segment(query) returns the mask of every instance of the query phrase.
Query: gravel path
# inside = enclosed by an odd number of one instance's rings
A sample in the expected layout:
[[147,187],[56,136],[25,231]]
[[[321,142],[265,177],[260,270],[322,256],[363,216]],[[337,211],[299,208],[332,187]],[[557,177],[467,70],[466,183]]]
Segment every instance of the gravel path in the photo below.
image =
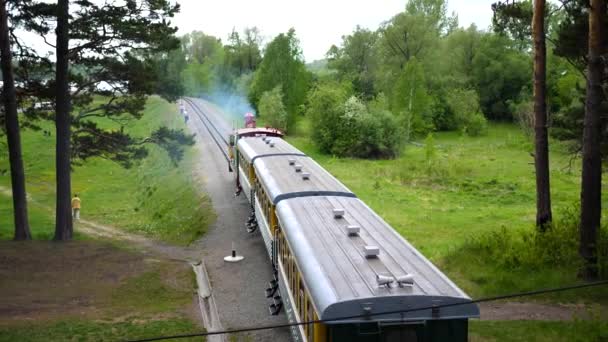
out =
[[[249,214],[249,205],[244,195],[235,198],[233,173],[228,173],[228,165],[193,109],[187,105],[189,116],[188,127],[196,136],[200,164],[194,174],[195,180],[202,181],[206,192],[210,197],[217,215],[217,220],[203,238],[192,245],[201,251],[209,276],[221,323],[224,328],[248,327],[273,324],[282,324],[287,322],[285,315],[271,316],[268,309],[269,302],[264,295],[264,290],[272,277],[271,266],[266,253],[261,235],[257,232],[253,234],[246,233],[244,224]],[[290,337],[288,329],[279,329],[254,332],[244,339],[247,341],[289,341]],[[227,139],[231,126],[222,121],[223,115],[203,100],[195,100],[214,122],[219,130],[225,130]],[[223,257],[230,254],[232,241],[236,244],[237,252],[245,257],[244,261],[232,264],[224,261]]]

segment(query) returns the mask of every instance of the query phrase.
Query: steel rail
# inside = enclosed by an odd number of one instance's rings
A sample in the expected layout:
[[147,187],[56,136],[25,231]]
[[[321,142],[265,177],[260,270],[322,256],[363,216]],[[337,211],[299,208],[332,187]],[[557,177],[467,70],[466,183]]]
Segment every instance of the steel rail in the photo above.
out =
[[183,98],[191,107],[195,109],[195,112],[207,130],[222,154],[228,163],[230,168],[230,159],[222,146],[213,133],[209,126],[205,121],[205,118],[218,134],[222,140],[226,143],[226,147],[230,146],[228,143],[221,135],[206,116],[202,110],[190,99],[186,98]]

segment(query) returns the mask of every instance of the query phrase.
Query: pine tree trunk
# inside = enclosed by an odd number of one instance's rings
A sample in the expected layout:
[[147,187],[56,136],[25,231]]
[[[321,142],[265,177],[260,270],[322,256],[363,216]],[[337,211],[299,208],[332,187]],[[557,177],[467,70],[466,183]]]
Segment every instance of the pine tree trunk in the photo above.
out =
[[20,134],[17,109],[15,84],[13,75],[12,64],[12,57],[9,37],[8,18],[6,5],[6,1],[2,0],[0,3],[0,60],[3,82],[3,99],[5,110],[5,122],[8,145],[11,177],[15,231],[14,236],[14,240],[31,240],[27,211],[27,203],[25,183],[25,176],[22,157]]
[[603,27],[605,23],[606,3],[602,0],[592,0],[589,15],[589,48],[588,57],[586,111],[584,119],[583,142],[583,155],[581,197],[581,210],[580,243],[579,252],[585,262],[584,268],[581,273],[582,277],[588,280],[592,280],[598,278],[597,251],[597,239],[600,226],[601,212],[601,166],[600,143],[601,130],[600,117],[600,107],[603,97],[601,84],[603,71],[602,59],[603,39]]
[[535,123],[535,161],[536,177],[537,207],[536,224],[538,229],[544,231],[547,223],[551,222],[552,218],[550,192],[549,156],[548,151],[547,115],[546,96],[546,52],[544,22],[545,6],[545,0],[534,0],[533,32],[534,38],[534,101]]
[[68,78],[68,68],[69,58],[68,54],[69,40],[69,29],[68,25],[69,7],[69,0],[58,0],[58,4],[56,36],[56,54],[57,58],[56,65],[56,184],[57,188],[56,195],[56,223],[54,240],[66,241],[72,239],[73,227],[70,198],[71,200],[70,153],[70,126],[71,122],[70,111],[70,98]]

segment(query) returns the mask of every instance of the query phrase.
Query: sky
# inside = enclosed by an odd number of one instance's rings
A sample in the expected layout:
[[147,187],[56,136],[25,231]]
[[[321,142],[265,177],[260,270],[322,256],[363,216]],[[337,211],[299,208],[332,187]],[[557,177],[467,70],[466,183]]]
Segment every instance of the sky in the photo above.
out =
[[[224,42],[233,28],[240,32],[246,27],[258,26],[265,39],[264,43],[271,41],[273,37],[294,27],[307,63],[324,58],[325,54],[332,44],[339,45],[342,36],[351,33],[357,25],[372,30],[377,29],[380,24],[405,9],[406,0],[309,0],[305,1],[279,0],[178,0],[182,10],[174,19],[174,23],[179,29],[178,34],[184,34],[196,30],[218,37]],[[497,0],[448,0],[448,13],[455,12],[458,16],[460,26],[467,27],[474,22],[480,29],[487,29],[491,22],[492,12],[490,5]]]

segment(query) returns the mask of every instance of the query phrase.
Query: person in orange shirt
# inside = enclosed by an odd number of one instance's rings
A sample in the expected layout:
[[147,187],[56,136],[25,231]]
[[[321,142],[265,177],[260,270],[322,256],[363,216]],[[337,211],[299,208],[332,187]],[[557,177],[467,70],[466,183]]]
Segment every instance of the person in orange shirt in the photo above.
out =
[[73,219],[79,220],[80,219],[80,215],[81,201],[77,194],[75,194],[73,200],[72,198],[71,203],[72,209]]

